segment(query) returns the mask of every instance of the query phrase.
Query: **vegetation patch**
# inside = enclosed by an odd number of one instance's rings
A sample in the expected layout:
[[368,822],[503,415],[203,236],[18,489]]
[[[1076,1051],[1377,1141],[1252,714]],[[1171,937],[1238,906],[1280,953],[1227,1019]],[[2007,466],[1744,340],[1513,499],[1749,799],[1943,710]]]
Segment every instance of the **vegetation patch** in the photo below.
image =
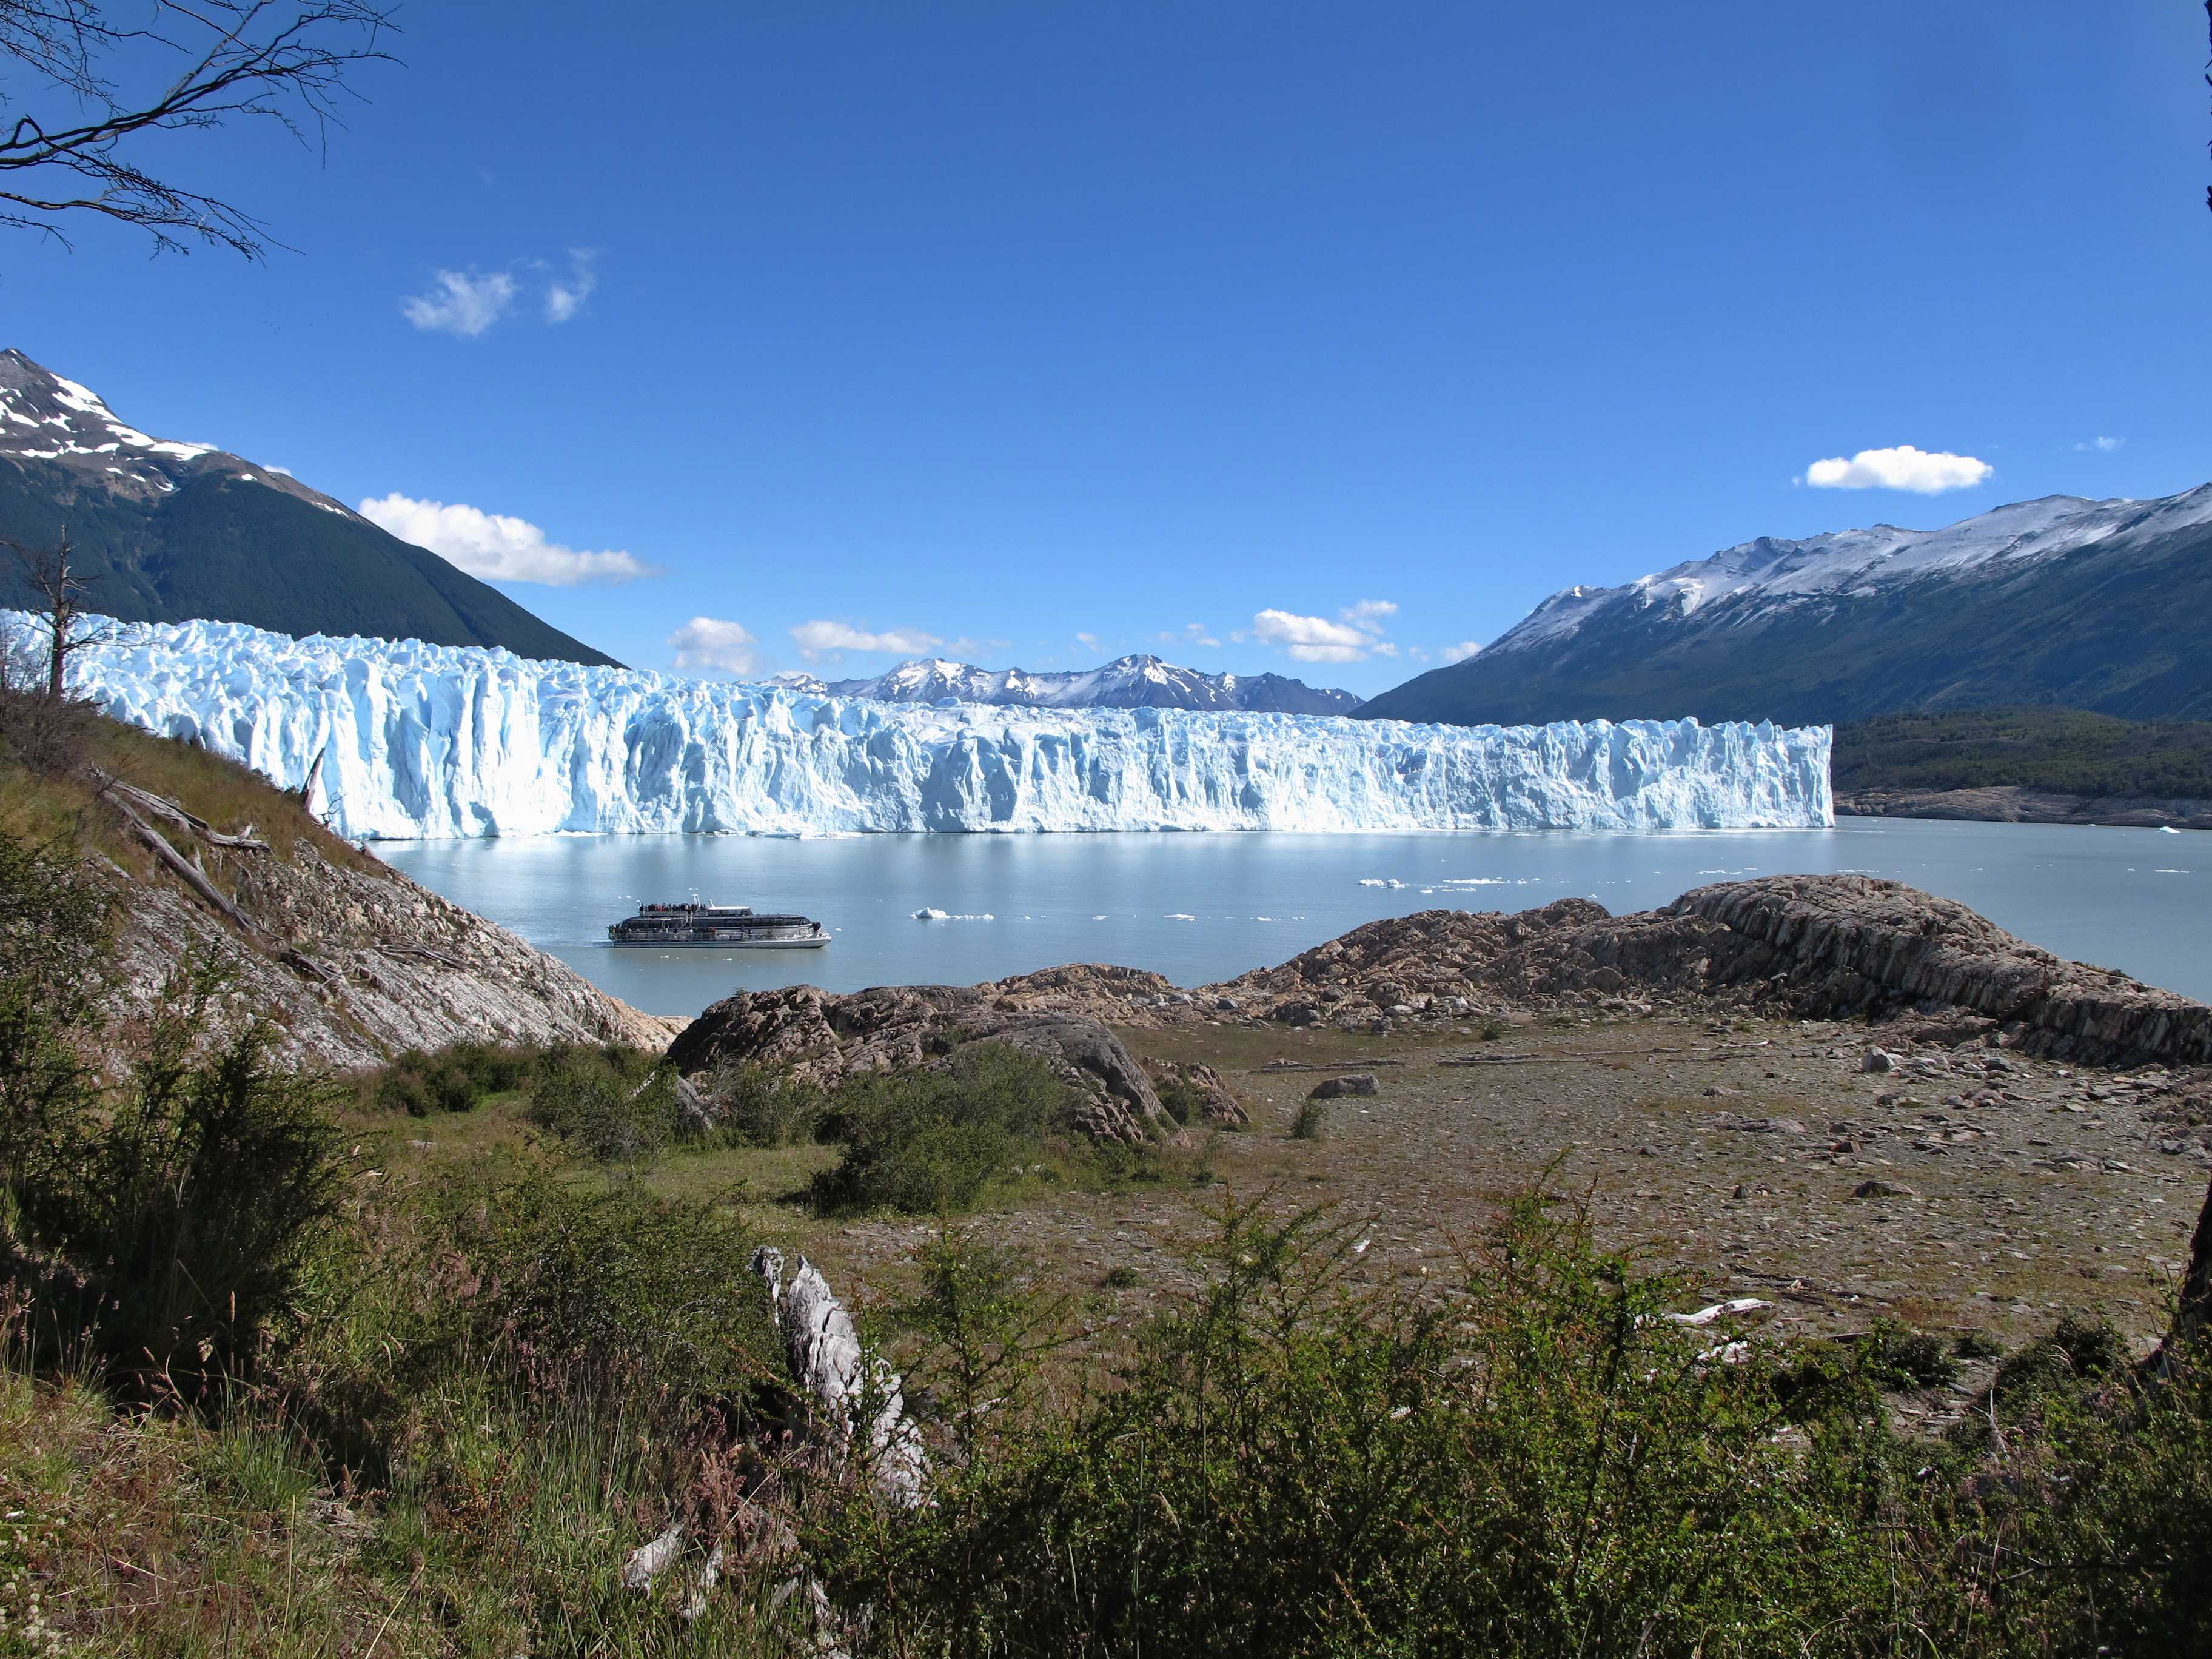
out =
[[1836,727],[1832,759],[1832,786],[1839,793],[1875,789],[1937,792],[2014,786],[2073,795],[2212,799],[2212,721],[2136,721],[2081,710],[2051,708],[2010,708],[1931,714],[1899,714],[1843,724]]

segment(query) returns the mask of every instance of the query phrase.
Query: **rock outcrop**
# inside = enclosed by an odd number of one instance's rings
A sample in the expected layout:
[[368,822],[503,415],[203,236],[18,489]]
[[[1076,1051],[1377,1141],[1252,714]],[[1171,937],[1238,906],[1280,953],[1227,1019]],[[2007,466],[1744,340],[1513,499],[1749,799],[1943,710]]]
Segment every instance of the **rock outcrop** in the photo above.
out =
[[1292,1024],[1460,1016],[1487,1008],[1746,1004],[1801,1017],[1936,1019],[1951,1042],[1991,1035],[2027,1051],[2091,1063],[2212,1064],[2212,1009],[2110,970],[2065,960],[2018,939],[1965,906],[1890,880],[1840,875],[1766,878],[1694,890],[1663,909],[1614,917],[1592,902],[1571,898],[1516,915],[1433,911],[1371,923],[1285,963],[1205,990],[1200,1006],[1229,996],[1246,1012]]
[[319,829],[292,798],[214,757],[198,756],[174,769],[213,798],[273,829],[224,830],[174,800],[98,769],[88,770],[88,825],[104,819],[112,857],[88,847],[88,854],[109,877],[117,916],[113,1010],[127,1030],[148,1019],[166,987],[190,965],[215,963],[227,980],[215,1018],[224,1025],[259,1018],[271,1035],[271,1057],[281,1066],[344,1070],[380,1065],[401,1051],[468,1042],[527,1044],[573,1042],[661,1048],[679,1024],[645,1014],[608,995],[568,966]]
[[1102,1002],[1118,1006],[1125,976],[1149,990],[1158,976],[1112,969],[1067,968],[1021,981],[971,986],[880,987],[841,996],[808,985],[735,995],[711,1006],[677,1036],[667,1054],[678,1071],[694,1078],[722,1064],[757,1064],[830,1087],[854,1075],[949,1062],[964,1047],[984,1041],[1004,1044],[1042,1059],[1080,1094],[1073,1127],[1098,1139],[1135,1144],[1173,1128],[1153,1086],[1133,1057],[1092,1011]]
[[1215,1069],[1201,1062],[1159,1060],[1146,1057],[1139,1061],[1170,1113],[1182,1121],[1213,1127],[1238,1127],[1249,1124],[1250,1115]]
[[347,1069],[375,1066],[409,1048],[430,1049],[460,1042],[532,1044],[572,1041],[661,1048],[678,1023],[646,1014],[607,994],[558,960],[362,854],[339,865],[302,842],[289,854],[224,853],[239,910],[257,929],[247,936],[185,890],[161,881],[128,881],[117,945],[122,977],[116,999],[125,1017],[149,1012],[164,982],[195,953],[213,956],[230,978],[225,1000],[237,1017],[262,1016],[274,1035],[273,1056],[281,1065]]

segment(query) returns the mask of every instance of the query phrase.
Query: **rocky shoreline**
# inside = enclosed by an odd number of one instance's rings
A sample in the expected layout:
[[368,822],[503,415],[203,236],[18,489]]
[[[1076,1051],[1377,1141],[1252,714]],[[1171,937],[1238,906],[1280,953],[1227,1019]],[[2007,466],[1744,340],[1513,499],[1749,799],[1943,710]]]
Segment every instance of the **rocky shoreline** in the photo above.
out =
[[2081,1065],[2212,1066],[2212,1008],[2111,970],[2065,960],[2020,940],[1965,906],[1891,880],[1838,874],[1764,878],[1696,889],[1663,908],[1616,916],[1590,900],[1566,899],[1515,915],[1435,910],[1371,922],[1280,964],[1190,990],[1144,970],[1080,963],[965,988],[886,988],[836,997],[808,987],[735,995],[706,1012],[670,1051],[686,1071],[711,1058],[813,1067],[850,1065],[854,1044],[868,1068],[921,1060],[936,1032],[957,1027],[969,1041],[988,1025],[1074,1020],[1142,1030],[1202,1023],[1336,1030],[1376,1036],[1526,1013],[1741,1013],[1856,1022],[1954,1045],[1972,1041]]
[[2212,830],[2212,800],[2141,797],[2075,795],[2009,785],[1943,791],[1874,789],[1838,793],[1833,805],[1838,816],[1895,817],[1959,820],[2113,827]]

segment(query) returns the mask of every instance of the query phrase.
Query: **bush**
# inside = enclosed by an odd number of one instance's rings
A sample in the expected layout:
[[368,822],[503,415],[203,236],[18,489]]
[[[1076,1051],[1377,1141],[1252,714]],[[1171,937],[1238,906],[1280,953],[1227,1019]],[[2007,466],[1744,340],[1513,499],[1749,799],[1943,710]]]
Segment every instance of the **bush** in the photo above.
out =
[[767,1067],[745,1064],[718,1066],[705,1091],[727,1139],[738,1145],[771,1149],[811,1139],[825,1110],[823,1092],[816,1086]]
[[[489,1097],[529,1086],[546,1054],[526,1048],[463,1042],[431,1053],[414,1049],[403,1054],[365,1082],[365,1104],[421,1118],[433,1111],[463,1112],[472,1110]],[[547,1051],[565,1057],[568,1049]]]
[[846,1148],[836,1166],[815,1176],[811,1193],[818,1206],[831,1212],[888,1208],[915,1215],[971,1207],[988,1184],[1040,1149],[1046,1130],[1065,1119],[1073,1102],[1071,1091],[1044,1061],[1003,1045],[980,1042],[958,1050],[944,1068],[919,1069],[852,1080],[841,1091],[823,1123],[824,1134]]
[[1178,1125],[1186,1127],[1202,1118],[1207,1098],[1205,1092],[1178,1072],[1164,1071],[1152,1079],[1157,1095],[1170,1119]]
[[675,1074],[641,1052],[612,1047],[596,1048],[578,1046],[552,1049],[537,1064],[530,1087],[529,1119],[602,1164],[623,1166],[634,1176],[652,1164],[683,1128]]
[[2094,1381],[2115,1370],[2125,1361],[2125,1343],[2119,1333],[2107,1322],[2070,1314],[2062,1316],[2050,1333],[2033,1340],[2000,1365],[1995,1385],[1999,1391],[2032,1391],[2076,1381]]
[[477,1363],[491,1359],[538,1392],[696,1401],[739,1393],[781,1363],[763,1292],[749,1263],[757,1242],[741,1223],[706,1204],[657,1198],[629,1184],[611,1189],[569,1185],[541,1162],[514,1160],[495,1164],[462,1183],[442,1200],[436,1234],[463,1263],[459,1292],[451,1301],[462,1328],[455,1334]]
[[1555,1223],[1532,1197],[1452,1280],[1414,1295],[1356,1291],[1344,1281],[1354,1231],[1312,1215],[1280,1219],[1267,1199],[1224,1212],[1200,1293],[1153,1328],[1114,1389],[1081,1402],[1066,1419],[1008,1422],[942,1462],[934,1503],[900,1528],[884,1528],[866,1506],[829,1506],[815,1518],[812,1540],[843,1605],[896,1608],[897,1629],[879,1631],[885,1651],[1296,1655],[1749,1654],[1946,1651],[1957,1624],[1943,1580],[1891,1538],[1922,1518],[1864,1391],[1790,1436],[1766,1367],[1713,1359],[1716,1336],[1658,1319],[1689,1290],[1598,1251],[1582,1214]]
[[324,1085],[275,1072],[266,1062],[264,1032],[252,1027],[209,1051],[198,1047],[219,979],[204,974],[188,985],[173,984],[128,1085],[109,1103],[86,1091],[60,1102],[17,1139],[10,1174],[15,1224],[45,1279],[39,1291],[57,1340],[87,1340],[92,1353],[133,1392],[200,1395],[211,1382],[250,1370],[264,1328],[290,1308],[306,1255],[319,1229],[335,1213],[340,1181],[336,1134],[324,1114]]
[[1317,1140],[1322,1138],[1326,1131],[1328,1116],[1328,1107],[1325,1102],[1316,1098],[1309,1097],[1303,1101],[1290,1133],[1292,1139],[1305,1140]]
[[1929,1334],[1912,1331],[1893,1321],[1878,1319],[1858,1348],[1857,1361],[1862,1374],[1876,1387],[1887,1389],[1942,1387],[1956,1380],[1960,1369],[1956,1359],[1940,1338]]

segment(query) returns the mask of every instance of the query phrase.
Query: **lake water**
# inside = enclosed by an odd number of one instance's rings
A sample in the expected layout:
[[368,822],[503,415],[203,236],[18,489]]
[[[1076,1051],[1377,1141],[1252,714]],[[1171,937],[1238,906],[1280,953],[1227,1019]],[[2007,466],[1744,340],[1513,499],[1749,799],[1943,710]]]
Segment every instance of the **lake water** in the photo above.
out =
[[[1620,835],[1517,833],[1398,836],[1273,834],[921,835],[801,840],[714,836],[527,837],[379,844],[381,857],[436,891],[508,927],[627,1001],[656,1013],[690,1015],[730,992],[808,981],[840,990],[901,982],[974,982],[1071,961],[1109,962],[1157,970],[1181,984],[1204,983],[1282,960],[1365,921],[1430,908],[1520,910],[1565,896],[1590,896],[1616,913],[1662,905],[1691,888],[1739,876],[1850,871],[1897,878],[1966,903],[2034,945],[2212,1000],[2212,834],[1849,817],[1833,830]],[[836,941],[820,951],[753,952],[609,947],[604,928],[641,902],[692,897],[807,915],[827,923]],[[916,920],[926,907],[947,919]]]

